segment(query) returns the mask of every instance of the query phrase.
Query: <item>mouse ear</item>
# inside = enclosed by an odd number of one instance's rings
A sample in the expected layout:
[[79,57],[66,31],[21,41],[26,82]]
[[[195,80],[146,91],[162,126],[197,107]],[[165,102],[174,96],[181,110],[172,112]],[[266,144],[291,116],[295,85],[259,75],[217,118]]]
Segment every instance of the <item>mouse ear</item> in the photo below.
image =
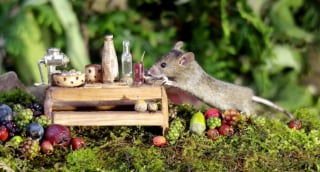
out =
[[193,61],[194,61],[195,57],[194,58],[194,53],[190,52],[187,52],[185,53],[180,56],[178,61],[180,65],[186,65]]
[[173,49],[177,50],[181,50],[182,45],[183,47],[183,42],[182,41],[178,41],[175,45]]

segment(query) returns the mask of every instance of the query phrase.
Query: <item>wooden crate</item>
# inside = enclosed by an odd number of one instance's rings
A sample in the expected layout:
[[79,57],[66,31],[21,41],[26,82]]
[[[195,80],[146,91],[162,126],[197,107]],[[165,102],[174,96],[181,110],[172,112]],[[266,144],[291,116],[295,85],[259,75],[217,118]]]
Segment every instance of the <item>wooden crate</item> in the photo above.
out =
[[[161,126],[163,130],[163,135],[169,127],[168,116],[168,102],[166,93],[164,87],[151,86],[131,87],[118,85],[100,84],[88,85],[88,84],[83,87],[74,88],[50,87],[46,90],[45,102],[44,100],[45,115],[49,116],[52,120],[52,123],[71,126],[116,126],[122,125],[131,126]],[[147,101],[161,101],[161,107],[159,111],[153,112],[138,112],[134,111],[134,104],[138,97]]]

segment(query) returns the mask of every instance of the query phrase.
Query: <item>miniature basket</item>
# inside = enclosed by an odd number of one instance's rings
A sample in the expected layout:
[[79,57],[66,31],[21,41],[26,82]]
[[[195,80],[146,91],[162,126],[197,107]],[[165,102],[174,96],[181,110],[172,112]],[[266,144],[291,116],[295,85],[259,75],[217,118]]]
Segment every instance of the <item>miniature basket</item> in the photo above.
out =
[[67,72],[57,73],[53,74],[53,79],[56,85],[62,87],[77,87],[83,85],[84,85],[85,81],[85,74],[83,73],[72,70]]

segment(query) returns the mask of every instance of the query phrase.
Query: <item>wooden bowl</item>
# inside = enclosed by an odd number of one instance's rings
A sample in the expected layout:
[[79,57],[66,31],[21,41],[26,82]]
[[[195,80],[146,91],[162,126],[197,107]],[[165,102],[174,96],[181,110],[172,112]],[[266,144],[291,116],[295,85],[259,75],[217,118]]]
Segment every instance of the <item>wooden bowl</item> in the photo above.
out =
[[53,78],[54,82],[57,86],[64,87],[77,87],[83,85],[84,85],[85,81],[85,74],[83,73],[72,70],[67,72],[57,73],[53,74]]

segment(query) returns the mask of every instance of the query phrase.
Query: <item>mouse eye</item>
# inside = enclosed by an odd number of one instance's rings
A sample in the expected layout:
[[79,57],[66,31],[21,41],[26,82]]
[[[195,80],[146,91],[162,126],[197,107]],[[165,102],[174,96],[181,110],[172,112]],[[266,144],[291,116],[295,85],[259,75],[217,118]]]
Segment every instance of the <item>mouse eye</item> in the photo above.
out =
[[163,68],[165,68],[167,65],[167,63],[163,62],[159,65]]

